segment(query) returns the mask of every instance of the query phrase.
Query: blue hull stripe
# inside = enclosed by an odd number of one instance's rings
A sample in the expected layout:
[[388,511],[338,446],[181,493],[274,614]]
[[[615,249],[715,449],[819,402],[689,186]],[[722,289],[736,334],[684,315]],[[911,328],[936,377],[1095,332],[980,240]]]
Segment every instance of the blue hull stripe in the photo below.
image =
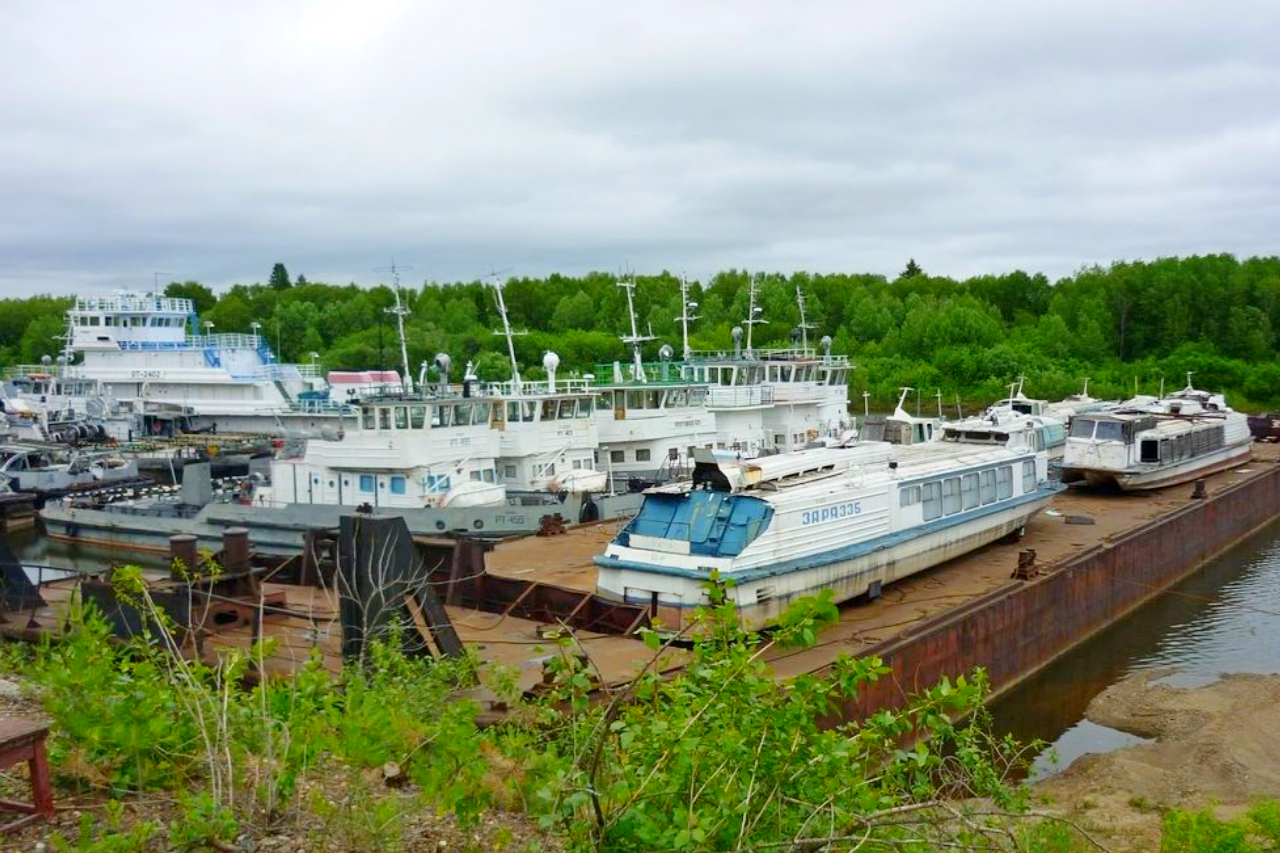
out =
[[[875,552],[900,545],[917,538],[1024,505],[1044,500],[1067,488],[1060,484],[1047,484],[1032,493],[922,524],[908,529],[839,548],[787,560],[767,566],[723,573],[722,577],[740,582],[762,579],[788,573],[807,570],[862,557]],[[629,570],[699,580],[707,580],[708,571],[665,566],[602,555],[593,558],[594,564],[600,568]]]

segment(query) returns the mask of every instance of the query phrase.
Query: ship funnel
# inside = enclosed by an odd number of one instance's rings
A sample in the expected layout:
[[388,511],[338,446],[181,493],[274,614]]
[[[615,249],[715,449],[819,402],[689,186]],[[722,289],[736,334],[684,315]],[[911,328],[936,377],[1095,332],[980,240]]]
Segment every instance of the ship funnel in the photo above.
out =
[[542,364],[547,373],[548,387],[548,392],[555,393],[556,387],[555,382],[556,372],[560,362],[560,358],[554,351],[547,351],[543,357]]
[[741,356],[741,343],[743,335],[743,329],[739,326],[735,326],[731,331],[731,335],[734,342],[735,358]]

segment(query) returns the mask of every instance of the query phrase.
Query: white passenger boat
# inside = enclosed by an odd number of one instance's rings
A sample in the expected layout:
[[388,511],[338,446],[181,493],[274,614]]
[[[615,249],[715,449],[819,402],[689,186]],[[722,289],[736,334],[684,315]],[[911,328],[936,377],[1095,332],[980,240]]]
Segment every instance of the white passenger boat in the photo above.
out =
[[1222,395],[1193,389],[1189,375],[1186,389],[1155,401],[1133,401],[1115,410],[1072,417],[1062,464],[1062,481],[1112,486],[1125,490],[1146,490],[1184,483],[1239,464],[1250,458],[1252,437],[1248,427],[1248,417],[1229,408]]
[[1052,461],[1062,458],[1066,435],[1066,423],[1048,415],[1030,415],[1011,410],[990,410],[985,414],[941,424],[938,439],[943,442],[999,446],[1024,446],[1036,451],[1044,450]]
[[883,586],[1021,530],[1061,486],[1049,480],[1047,453],[1027,448],[936,443],[907,447],[868,441],[843,447],[813,449],[744,461],[719,461],[706,451],[699,452],[692,482],[648,491],[639,513],[596,560],[599,594],[614,600],[651,605],[668,626],[679,626],[692,608],[707,602],[706,585],[713,573],[732,584],[729,590],[744,623],[756,628],[778,618],[796,599],[832,589],[835,601],[879,593]]
[[1023,391],[1025,378],[1020,376],[1016,383],[1011,384],[1009,397],[1000,400],[988,407],[984,414],[999,414],[1007,412],[1035,416],[1046,416],[1064,422],[1074,415],[1106,410],[1117,407],[1120,403],[1115,400],[1101,400],[1088,395],[1088,380],[1086,379],[1081,393],[1071,395],[1060,401],[1055,402],[1027,397]]

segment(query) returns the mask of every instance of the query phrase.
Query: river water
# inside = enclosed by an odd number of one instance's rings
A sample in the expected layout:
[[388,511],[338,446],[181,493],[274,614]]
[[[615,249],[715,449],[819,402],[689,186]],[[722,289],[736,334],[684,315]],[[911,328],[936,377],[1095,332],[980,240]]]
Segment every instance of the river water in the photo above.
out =
[[1039,739],[1051,745],[1035,760],[1031,775],[1037,779],[1067,766],[1077,757],[1139,743],[1143,740],[1084,720],[1084,712],[1090,700],[1107,687],[1136,672],[1165,670],[1162,679],[1178,687],[1193,687],[1211,683],[1222,673],[1280,673],[1280,523],[1272,523],[1206,565],[1202,570],[1163,593],[1126,618],[1104,630],[999,699],[991,708],[997,730],[1025,741]]

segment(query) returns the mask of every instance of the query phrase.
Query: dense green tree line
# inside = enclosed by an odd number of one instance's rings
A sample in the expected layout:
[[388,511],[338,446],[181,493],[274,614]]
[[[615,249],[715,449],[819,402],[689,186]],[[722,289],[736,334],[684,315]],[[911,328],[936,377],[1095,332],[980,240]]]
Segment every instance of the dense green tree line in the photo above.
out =
[[[1280,257],[1239,259],[1226,254],[1094,266],[1052,283],[1043,275],[1018,271],[959,280],[930,275],[912,261],[897,279],[868,274],[753,273],[731,269],[690,287],[698,306],[690,334],[694,349],[723,349],[732,346],[731,329],[747,316],[749,283],[756,281],[764,320],[753,332],[757,347],[785,346],[799,321],[795,289],[803,290],[813,337],[832,336],[835,352],[849,354],[858,366],[850,386],[855,401],[867,390],[873,408],[887,405],[901,384],[921,389],[924,409],[933,409],[938,391],[950,411],[959,401],[966,411],[999,395],[1016,376],[1025,375],[1029,394],[1054,397],[1077,391],[1086,376],[1095,394],[1109,396],[1156,391],[1162,378],[1177,386],[1194,370],[1197,385],[1227,391],[1238,407],[1280,407],[1280,365],[1275,356],[1276,329],[1280,329]],[[327,368],[397,367],[398,358],[391,288],[312,283],[276,264],[267,284],[236,285],[219,295],[197,282],[171,283],[166,292],[189,297],[219,332],[249,331],[254,322],[286,361],[308,361],[315,352]],[[563,370],[585,372],[628,355],[617,337],[629,330],[625,295],[614,274],[592,273],[582,277],[510,278],[504,293],[514,327],[529,332],[515,341],[525,375],[536,375],[544,350],[559,352]],[[429,282],[405,292],[410,362],[415,366],[439,352],[449,352],[457,366],[473,360],[483,379],[504,379],[508,371],[492,287],[478,281],[448,284]],[[67,300],[42,297],[0,301],[0,361],[32,361],[57,348]],[[680,283],[677,275],[636,275],[635,301],[641,327],[680,350]],[[657,342],[645,354],[656,357]]]

